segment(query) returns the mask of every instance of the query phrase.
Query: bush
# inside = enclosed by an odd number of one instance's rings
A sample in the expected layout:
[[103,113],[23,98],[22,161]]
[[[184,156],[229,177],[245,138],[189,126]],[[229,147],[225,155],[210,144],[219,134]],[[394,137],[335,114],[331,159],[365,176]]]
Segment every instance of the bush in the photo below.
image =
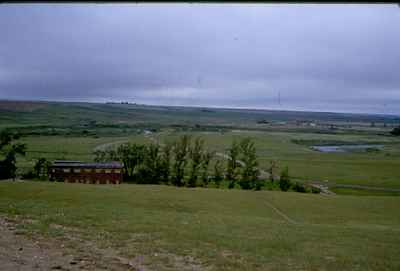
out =
[[291,185],[290,177],[289,174],[289,170],[287,166],[281,173],[279,184],[280,189],[283,191],[288,191],[290,189]]
[[302,184],[298,182],[296,182],[293,187],[293,190],[297,192],[306,193],[308,192],[305,186]]
[[390,133],[395,136],[400,136],[400,125],[399,127],[395,127]]
[[315,187],[311,187],[311,192],[315,194],[318,194],[322,191],[320,189]]
[[37,159],[33,168],[33,174],[38,178],[44,180],[48,178],[48,171],[51,165],[51,164],[47,159],[42,157],[42,158]]
[[217,160],[214,166],[214,174],[213,179],[216,187],[218,188],[220,185],[220,184],[224,178],[223,173],[223,166],[220,160]]
[[277,191],[281,190],[279,186],[279,183],[278,182],[267,181],[264,185],[264,189],[271,191]]
[[21,174],[21,179],[32,179],[37,178],[37,176],[33,170],[30,170],[26,172]]
[[255,182],[254,190],[255,189],[257,191],[261,190],[264,186],[266,182],[265,180],[257,179]]

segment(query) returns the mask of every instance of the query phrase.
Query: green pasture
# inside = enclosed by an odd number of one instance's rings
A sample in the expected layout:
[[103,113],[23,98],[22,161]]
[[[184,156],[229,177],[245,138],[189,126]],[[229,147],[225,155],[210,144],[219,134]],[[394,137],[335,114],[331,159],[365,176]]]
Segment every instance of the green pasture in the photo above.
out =
[[[233,140],[249,136],[254,139],[259,157],[260,168],[267,170],[272,159],[277,160],[280,168],[289,167],[290,174],[294,179],[306,181],[313,180],[323,181],[327,180],[332,184],[353,184],[392,188],[400,188],[400,139],[385,136],[339,135],[332,135],[309,133],[261,132],[236,130],[222,133],[216,132],[189,132],[193,137],[200,136],[204,138],[208,148],[220,152],[226,152]],[[24,167],[32,166],[34,158],[43,157],[50,159],[73,159],[88,161],[93,159],[92,152],[96,146],[111,143],[114,147],[124,142],[149,143],[151,136],[160,143],[173,140],[185,132],[176,132],[172,129],[165,129],[164,131],[147,136],[136,134],[118,137],[74,137],[52,136],[35,136],[25,137],[20,140],[27,144],[28,150],[27,157],[19,160],[19,164]],[[314,141],[323,142],[337,141],[347,143],[368,142],[384,144],[383,150],[378,152],[325,153],[319,152],[311,149],[307,142],[313,143]],[[305,144],[296,144],[292,140],[302,140]]]
[[[207,132],[192,132],[191,135],[203,137],[210,148],[222,152],[226,152],[234,139],[239,139],[247,136],[254,139],[259,157],[260,164],[260,168],[267,169],[271,160],[277,160],[281,168],[288,166],[291,174],[293,178],[301,180],[327,180],[331,183],[356,184],[374,186],[400,188],[400,139],[392,137],[373,135],[333,135],[309,133],[288,133],[245,131],[239,130],[225,133]],[[294,139],[326,141],[338,141],[346,143],[369,142],[383,144],[384,146],[383,150],[378,152],[323,153],[313,150],[307,145],[293,143]],[[162,133],[158,135],[159,141],[172,140],[183,133],[172,132],[168,133]]]
[[129,258],[142,255],[150,270],[167,270],[174,258],[180,256],[191,256],[202,270],[400,270],[400,226],[400,197],[346,196],[325,196],[310,194],[197,188],[193,189],[164,186],[138,185],[121,185],[117,186],[72,184],[27,181],[23,182],[0,182],[0,213],[13,217],[28,218],[31,222],[20,226],[19,230],[28,234],[37,233],[58,238],[70,236],[68,229],[73,229],[75,240],[89,241],[99,246],[115,250],[119,255]]

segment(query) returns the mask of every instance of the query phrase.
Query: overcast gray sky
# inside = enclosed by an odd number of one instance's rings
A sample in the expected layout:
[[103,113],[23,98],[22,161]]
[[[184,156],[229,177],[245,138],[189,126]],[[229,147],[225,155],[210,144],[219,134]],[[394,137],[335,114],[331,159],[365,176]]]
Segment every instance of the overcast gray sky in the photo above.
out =
[[36,99],[78,101],[127,101],[152,104],[211,106],[327,111],[385,113],[400,114],[400,9],[398,5],[381,5],[255,4],[251,5],[237,4],[129,4],[113,5],[109,4],[31,5],[22,4],[10,5],[2,4],[0,8],[0,99]]

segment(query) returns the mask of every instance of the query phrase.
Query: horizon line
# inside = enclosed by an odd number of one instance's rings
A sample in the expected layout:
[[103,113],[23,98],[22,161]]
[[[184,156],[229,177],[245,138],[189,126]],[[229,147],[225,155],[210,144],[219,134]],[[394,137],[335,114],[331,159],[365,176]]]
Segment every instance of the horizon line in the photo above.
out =
[[0,101],[31,102],[37,102],[60,103],[79,103],[102,104],[112,103],[119,104],[126,103],[133,105],[133,104],[146,106],[173,107],[205,108],[239,110],[250,110],[263,111],[298,112],[315,113],[338,114],[343,114],[366,115],[376,115],[383,116],[400,117],[400,113],[379,113],[361,112],[339,111],[323,111],[313,110],[291,109],[277,109],[257,107],[230,106],[206,105],[208,106],[194,105],[177,105],[159,104],[138,102],[124,101],[123,100],[117,101],[110,100],[108,101],[90,101],[83,99],[76,101],[67,100],[37,99],[22,99],[4,98],[0,98]]

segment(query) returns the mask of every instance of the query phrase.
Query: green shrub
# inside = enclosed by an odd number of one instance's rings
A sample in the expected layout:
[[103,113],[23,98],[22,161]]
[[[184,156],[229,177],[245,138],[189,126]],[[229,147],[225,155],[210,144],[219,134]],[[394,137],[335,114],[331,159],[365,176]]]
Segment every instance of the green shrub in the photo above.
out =
[[305,186],[302,184],[298,182],[294,182],[296,183],[293,186],[293,190],[297,192],[306,193],[308,192]]
[[278,182],[277,182],[268,181],[264,183],[264,189],[272,191],[276,191],[281,190]]
[[33,170],[30,170],[21,174],[21,179],[28,179],[33,180],[31,179],[37,178],[37,176]]
[[400,136],[400,125],[399,127],[395,127],[390,133],[395,136]]
[[287,166],[281,173],[279,184],[280,189],[283,191],[288,191],[290,189],[291,185],[290,177],[289,174],[289,170]]
[[311,187],[311,192],[315,194],[318,194],[322,191],[320,189],[315,187]]

